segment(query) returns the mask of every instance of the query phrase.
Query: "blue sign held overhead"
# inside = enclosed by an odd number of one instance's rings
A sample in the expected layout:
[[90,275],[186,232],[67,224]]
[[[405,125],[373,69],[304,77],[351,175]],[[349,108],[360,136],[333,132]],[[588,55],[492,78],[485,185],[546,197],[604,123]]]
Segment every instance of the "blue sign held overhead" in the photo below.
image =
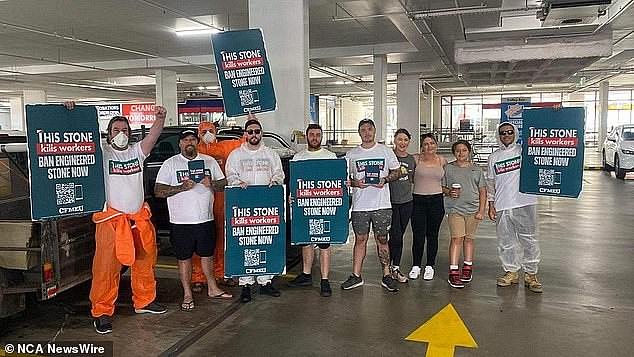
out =
[[569,108],[556,109],[529,109],[524,112],[524,125],[522,151],[522,162],[520,174],[520,192],[539,195],[567,197],[577,198],[582,190],[584,153],[584,126],[585,112],[584,108]]
[[212,35],[212,43],[219,80],[221,86],[224,103],[225,112],[228,117],[244,116],[250,112],[254,113],[272,111],[276,110],[276,100],[270,68],[263,39],[262,31],[258,28],[238,31],[227,31]]
[[346,182],[346,161],[342,159],[311,159],[311,160],[290,161],[290,188],[293,201],[291,208],[292,215],[291,228],[292,236],[291,240],[292,244],[330,243],[342,244],[347,241],[348,233],[349,197]]
[[100,135],[96,107],[78,106],[71,111],[60,105],[26,105],[26,116],[27,138],[29,156],[31,211],[32,219],[36,220],[95,212],[103,210],[105,199],[103,164],[103,157],[100,142]]
[[283,273],[285,269],[285,239],[286,233],[284,191],[284,187],[279,185],[249,186],[245,189],[238,187],[226,187],[225,192],[225,276],[230,277],[268,275],[274,275]]
[[501,116],[500,123],[504,122],[508,122],[512,124],[516,127],[518,132],[516,136],[516,142],[520,144],[522,143],[523,117],[524,110],[531,105],[531,98],[503,98],[501,105]]

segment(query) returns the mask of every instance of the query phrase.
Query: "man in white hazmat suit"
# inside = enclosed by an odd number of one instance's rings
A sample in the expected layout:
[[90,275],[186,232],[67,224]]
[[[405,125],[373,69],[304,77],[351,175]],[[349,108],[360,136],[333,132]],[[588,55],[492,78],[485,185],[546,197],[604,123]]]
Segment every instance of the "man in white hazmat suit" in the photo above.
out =
[[[249,116],[249,120],[245,124],[244,134],[246,141],[238,148],[232,151],[227,160],[225,168],[228,185],[245,188],[250,185],[282,185],[285,177],[282,167],[281,159],[277,153],[262,143],[263,131],[260,122],[253,116]],[[273,275],[261,275],[256,278],[249,276],[239,278],[239,284],[242,288],[240,300],[243,304],[251,301],[251,287],[256,281],[260,287],[260,294],[278,297],[282,294],[272,283]]]
[[537,196],[526,194],[519,192],[520,180],[520,170],[522,158],[522,146],[516,143],[517,131],[516,127],[509,123],[505,122],[498,125],[498,131],[500,148],[489,156],[488,163],[487,184],[489,207],[488,214],[490,219],[496,222],[496,231],[498,242],[498,252],[505,272],[503,276],[497,278],[497,286],[504,287],[519,283],[519,270],[524,269],[524,284],[531,292],[542,293],[542,285],[537,278],[538,265],[540,261],[540,252],[539,243],[536,237],[536,214]]

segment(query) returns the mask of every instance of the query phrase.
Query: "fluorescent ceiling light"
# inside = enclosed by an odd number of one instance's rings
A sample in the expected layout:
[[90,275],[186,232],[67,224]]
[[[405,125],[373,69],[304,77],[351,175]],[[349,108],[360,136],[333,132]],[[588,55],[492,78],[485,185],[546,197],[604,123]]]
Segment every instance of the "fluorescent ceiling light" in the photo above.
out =
[[175,30],[175,33],[179,36],[187,36],[206,35],[213,34],[221,32],[220,31],[220,30],[213,28],[208,28],[206,29],[200,29],[180,30]]

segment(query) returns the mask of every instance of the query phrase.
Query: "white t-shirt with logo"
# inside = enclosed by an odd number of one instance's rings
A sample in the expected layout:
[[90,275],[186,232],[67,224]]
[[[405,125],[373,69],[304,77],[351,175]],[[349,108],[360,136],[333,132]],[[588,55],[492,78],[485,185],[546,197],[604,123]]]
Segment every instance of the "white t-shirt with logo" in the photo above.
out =
[[104,145],[103,149],[105,182],[106,188],[106,199],[108,206],[125,213],[132,214],[138,212],[142,207],[144,200],[143,173],[143,163],[145,156],[142,151],[140,143],[136,143],[122,151],[116,150],[110,145]]
[[[192,189],[178,193],[167,198],[170,220],[174,224],[197,224],[207,222],[213,220],[213,197],[212,189],[207,187],[200,183],[196,183]],[[216,161],[213,157],[199,153],[195,158],[191,160],[180,154],[168,158],[160,168],[155,182],[166,185],[173,186],[177,186],[181,185],[183,181],[189,177],[190,170],[188,164],[190,161],[199,160],[204,162],[204,167],[205,175],[210,177],[211,181],[221,180],[225,177]]]
[[[366,173],[378,174],[378,179],[387,177],[390,170],[400,169],[400,164],[393,150],[382,144],[376,143],[372,148],[366,149],[361,146],[357,146],[346,154],[346,158],[348,162],[348,168],[350,176],[358,180],[365,181],[366,177]],[[352,211],[372,211],[380,209],[390,209],[391,207],[389,184],[385,184],[382,188],[371,186],[364,188],[353,188],[353,192]]]
[[297,160],[318,159],[332,159],[336,158],[336,154],[326,149],[321,148],[315,151],[304,150],[295,154],[293,157],[293,160]]

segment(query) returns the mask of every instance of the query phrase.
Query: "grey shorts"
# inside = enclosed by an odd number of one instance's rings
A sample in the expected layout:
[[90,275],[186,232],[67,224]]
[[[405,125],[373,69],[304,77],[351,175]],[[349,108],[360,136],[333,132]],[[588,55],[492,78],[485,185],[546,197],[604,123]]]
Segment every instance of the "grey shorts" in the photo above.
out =
[[375,236],[387,236],[391,225],[392,209],[378,209],[380,210],[368,211],[352,211],[351,216],[352,225],[354,233],[358,235],[367,235],[370,231],[370,223],[371,225]]

